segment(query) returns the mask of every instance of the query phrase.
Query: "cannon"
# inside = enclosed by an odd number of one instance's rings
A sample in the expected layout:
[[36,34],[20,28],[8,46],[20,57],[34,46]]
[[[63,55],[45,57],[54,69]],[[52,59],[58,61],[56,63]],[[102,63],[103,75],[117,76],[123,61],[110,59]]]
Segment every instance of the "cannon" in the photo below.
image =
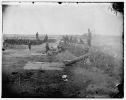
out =
[[62,62],[66,65],[64,66],[68,66],[77,62],[79,62],[79,61],[84,59],[85,58],[89,57],[89,53],[86,54],[75,58],[76,59],[69,60]]
[[90,54],[88,52],[87,54],[80,56],[70,60],[66,60],[62,62],[29,62],[24,66],[24,70],[63,70],[64,67],[69,66],[76,63],[77,62],[78,62],[88,57],[89,57]]

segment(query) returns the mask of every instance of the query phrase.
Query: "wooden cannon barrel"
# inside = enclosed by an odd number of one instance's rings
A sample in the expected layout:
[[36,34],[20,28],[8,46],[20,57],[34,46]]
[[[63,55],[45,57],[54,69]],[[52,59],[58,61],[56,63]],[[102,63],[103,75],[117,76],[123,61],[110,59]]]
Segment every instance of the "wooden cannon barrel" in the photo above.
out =
[[66,61],[63,63],[67,66],[75,63],[89,56],[90,54],[88,52],[87,54],[77,57],[74,59],[67,61]]

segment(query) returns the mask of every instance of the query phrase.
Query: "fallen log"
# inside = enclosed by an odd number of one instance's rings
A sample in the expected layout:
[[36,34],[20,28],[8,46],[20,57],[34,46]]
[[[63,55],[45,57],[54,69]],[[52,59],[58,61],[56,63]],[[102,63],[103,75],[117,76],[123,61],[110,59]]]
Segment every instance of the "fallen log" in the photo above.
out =
[[79,57],[76,57],[75,59],[64,61],[64,64],[67,66],[75,63],[83,59],[88,57],[89,55],[89,53],[86,54]]

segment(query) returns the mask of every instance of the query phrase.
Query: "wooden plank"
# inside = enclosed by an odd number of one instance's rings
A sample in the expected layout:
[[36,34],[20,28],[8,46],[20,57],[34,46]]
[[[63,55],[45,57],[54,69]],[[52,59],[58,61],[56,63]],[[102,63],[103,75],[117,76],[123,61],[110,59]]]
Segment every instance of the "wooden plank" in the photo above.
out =
[[26,70],[63,70],[64,66],[65,67],[64,63],[52,62],[51,63],[47,62],[28,62],[24,67],[23,69]]

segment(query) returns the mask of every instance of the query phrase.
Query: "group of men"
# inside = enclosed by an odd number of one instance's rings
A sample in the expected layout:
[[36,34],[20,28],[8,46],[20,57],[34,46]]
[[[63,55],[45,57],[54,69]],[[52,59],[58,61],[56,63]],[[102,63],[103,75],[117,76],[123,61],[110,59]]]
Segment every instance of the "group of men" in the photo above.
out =
[[46,49],[46,53],[49,54],[49,53],[54,54],[60,53],[65,51],[66,50],[64,41],[60,41],[59,45],[57,45],[57,48],[50,47],[48,42],[47,41],[45,47]]
[[[39,42],[40,41],[38,31],[36,34],[36,40],[38,44]],[[28,45],[29,51],[31,48],[31,46],[32,44],[30,40],[28,41]],[[47,42],[48,40],[48,36],[47,33],[44,39],[44,42]],[[49,50],[48,46],[47,44],[47,47]]]
[[[57,52],[64,52],[66,50],[66,46],[65,46],[67,42],[71,42],[69,41],[69,37],[66,35],[65,37],[64,35],[59,43],[59,45],[57,47],[58,51],[57,49]],[[88,29],[87,38],[87,43],[90,48],[91,46],[92,32],[91,34],[90,29]],[[46,45],[45,49],[46,47],[46,53],[50,50],[52,49],[50,48],[48,43],[47,41]],[[80,43],[84,43],[82,39],[80,39]],[[71,38],[70,37],[70,39],[71,39]]]
[[[78,42],[77,38],[72,36],[69,38],[69,36],[65,35],[67,36],[63,36],[61,40],[64,41],[65,45],[67,43],[77,43]],[[91,29],[88,29],[88,33],[86,35],[87,39],[87,43],[91,48],[91,44],[92,34],[90,30]],[[79,41],[80,44],[84,44],[83,40],[81,38]]]
[[70,39],[68,35],[64,36],[63,36],[61,40],[64,41],[65,45],[67,43],[77,43],[77,41],[76,37],[72,37],[71,35]]
[[[40,41],[38,31],[36,34],[36,40],[39,42]],[[44,42],[47,42],[48,40],[48,35],[46,33],[44,40]]]
[[[56,51],[61,52],[66,50],[65,46],[68,41],[71,42],[69,41],[73,38],[69,38],[71,39],[69,40],[68,36],[63,36],[58,46],[57,47],[58,50]],[[88,29],[87,38],[87,43],[89,47],[91,47],[91,43],[92,35],[90,31],[90,29]],[[52,49],[49,47],[49,43],[47,42],[48,38],[47,33],[44,39],[45,43],[46,41],[46,47],[45,45],[46,51],[46,53],[50,50]],[[28,46],[30,50],[31,48],[31,42],[29,40]],[[38,41],[39,40],[38,33],[37,31],[36,36],[36,40]],[[83,43],[83,41],[84,40],[80,39],[80,43]]]

